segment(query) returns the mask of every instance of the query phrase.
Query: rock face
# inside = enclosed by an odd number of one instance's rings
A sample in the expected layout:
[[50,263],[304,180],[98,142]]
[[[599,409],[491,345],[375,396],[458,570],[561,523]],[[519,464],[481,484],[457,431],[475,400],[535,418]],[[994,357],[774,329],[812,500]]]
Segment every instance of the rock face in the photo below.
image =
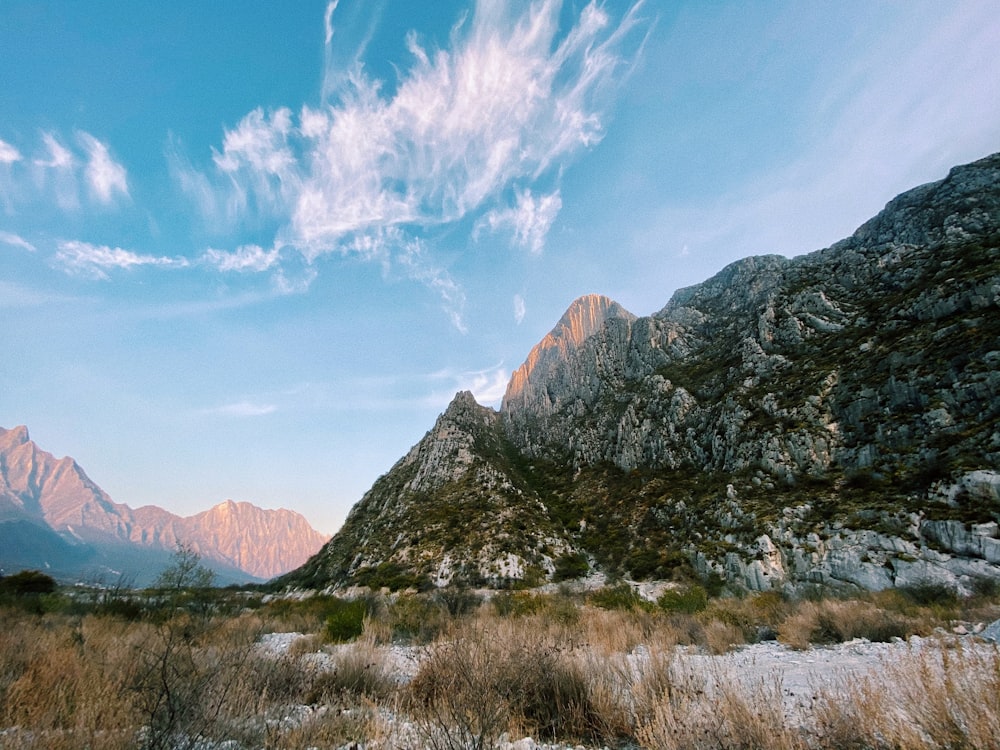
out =
[[[71,577],[86,570],[97,576],[105,566],[110,573],[121,572],[117,563],[126,560],[133,569],[127,571],[141,583],[157,573],[163,562],[179,543],[189,545],[226,580],[268,579],[300,565],[327,540],[309,526],[303,517],[289,510],[266,510],[228,500],[203,513],[185,519],[152,505],[135,509],[113,502],[70,457],[57,459],[31,441],[24,426],[0,430],[0,536],[5,542],[0,564],[3,568],[50,566]],[[49,555],[38,555],[41,548],[51,549]],[[142,555],[143,550],[167,554]]]
[[454,580],[494,584],[514,580],[541,581],[553,571],[553,559],[569,548],[555,532],[547,510],[519,471],[496,412],[477,404],[470,392],[460,392],[425,437],[377,481],[354,508],[335,537],[303,567],[278,580],[281,584],[323,587],[337,582],[398,588],[448,584]]
[[[581,297],[513,375],[499,414],[480,408],[477,419],[488,439],[467,437],[460,452],[440,424],[362,500],[355,512],[366,516],[374,499],[403,517],[414,500],[401,471],[443,479],[422,485],[421,504],[439,510],[440,488],[480,494],[492,487],[510,487],[520,505],[534,507],[528,530],[543,529],[549,548],[584,553],[601,568],[639,578],[718,577],[737,587],[760,589],[817,584],[875,589],[928,582],[967,589],[981,579],[1000,579],[997,554],[1000,499],[1000,154],[952,170],[945,179],[902,194],[848,238],[829,248],[792,259],[768,255],[740,260],[702,284],[678,291],[660,312],[639,319],[604,296]],[[375,524],[367,537],[351,536],[351,552],[377,567],[384,547]],[[329,583],[349,580],[353,568],[339,534],[322,554],[338,551],[340,563],[325,562]],[[455,547],[443,544],[427,560],[462,559]],[[419,463],[439,451],[457,457],[451,463]],[[425,525],[412,514],[406,533],[419,535]],[[497,493],[489,495],[499,514],[505,500]]]

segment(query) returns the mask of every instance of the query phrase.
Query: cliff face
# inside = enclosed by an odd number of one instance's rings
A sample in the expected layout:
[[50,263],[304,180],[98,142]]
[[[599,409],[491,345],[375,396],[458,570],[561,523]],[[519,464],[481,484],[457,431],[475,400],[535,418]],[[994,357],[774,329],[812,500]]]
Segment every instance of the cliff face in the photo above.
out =
[[[704,283],[677,292],[661,311],[639,319],[605,297],[580,298],[514,374],[499,414],[480,411],[493,453],[484,452],[482,440],[468,439],[461,462],[466,494],[508,484],[538,507],[549,547],[585,552],[596,565],[640,578],[719,575],[734,585],[756,588],[816,583],[877,588],[928,581],[969,588],[977,578],[1000,579],[996,556],[1000,500],[1000,154],[952,170],[944,180],[907,191],[849,237],[832,247],[792,259],[769,255],[737,261]],[[453,439],[435,429],[357,507],[368,506],[376,493],[383,507],[410,505],[404,474]],[[434,508],[459,474],[446,472],[450,484],[426,486],[420,502]],[[376,524],[359,549],[384,549]],[[333,582],[343,580],[351,565],[328,567]],[[413,514],[406,533],[421,534],[422,518]],[[372,553],[365,565],[378,565],[379,553]],[[437,558],[455,550],[442,543]]]
[[509,434],[521,450],[533,455],[568,456],[578,466],[608,461],[627,471],[638,467],[761,472],[780,481],[837,470],[913,474],[964,452],[996,465],[998,447],[992,440],[1000,375],[995,323],[997,302],[996,241],[998,226],[997,157],[953,170],[946,180],[905,193],[849,238],[828,249],[792,260],[771,256],[740,260],[704,284],[677,292],[661,311],[646,319],[614,319],[548,370],[561,376],[546,378],[548,402],[504,400],[503,415]]
[[[172,551],[181,543],[191,546],[208,564],[214,564],[227,580],[234,575],[264,579],[279,575],[305,562],[326,540],[298,514],[285,510],[263,510],[250,504],[227,501],[203,513],[185,519],[152,505],[134,509],[114,502],[72,458],[57,459],[32,442],[24,426],[6,430],[0,427],[0,527],[6,522],[19,524],[0,530],[7,543],[2,558],[3,566],[51,564],[60,567],[59,561],[66,561],[70,573],[92,564],[101,567],[101,548]],[[16,549],[17,545],[38,547],[42,539],[53,551],[51,560],[36,560],[38,549]],[[158,554],[147,561],[149,567],[159,566],[165,557]],[[143,581],[158,570],[136,571],[135,576]],[[137,554],[134,564],[144,567],[141,554]]]

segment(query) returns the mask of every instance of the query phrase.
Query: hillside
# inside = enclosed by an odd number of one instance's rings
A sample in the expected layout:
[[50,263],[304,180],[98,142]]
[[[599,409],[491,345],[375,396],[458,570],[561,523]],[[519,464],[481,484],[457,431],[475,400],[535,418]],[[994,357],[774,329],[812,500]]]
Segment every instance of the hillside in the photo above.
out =
[[431,431],[360,500],[342,530],[306,566],[280,580],[289,585],[333,586],[371,582],[371,570],[391,573],[392,583],[441,584],[453,579],[507,586],[544,580],[574,552],[606,572],[641,579],[700,579],[751,590],[816,584],[874,589],[928,582],[966,588],[1000,579],[1000,428],[1000,154],[952,170],[945,179],[905,192],[850,237],[826,249],[794,258],[763,256],[739,260],[702,284],[677,291],[661,311],[637,318],[610,300],[594,295],[578,299],[512,378],[499,414],[460,394]]

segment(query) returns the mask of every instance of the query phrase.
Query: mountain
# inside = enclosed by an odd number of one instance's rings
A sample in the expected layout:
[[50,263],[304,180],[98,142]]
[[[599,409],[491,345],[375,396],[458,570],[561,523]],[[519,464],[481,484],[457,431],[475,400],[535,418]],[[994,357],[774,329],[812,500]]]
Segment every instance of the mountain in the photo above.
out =
[[180,542],[200,553],[204,563],[216,571],[221,583],[272,578],[301,564],[327,540],[298,514],[287,510],[264,510],[247,503],[226,501],[205,512],[184,519],[152,505],[135,509],[116,503],[92,481],[72,458],[57,459],[37,446],[30,438],[26,427],[0,428],[0,569],[45,568],[68,578],[128,575],[139,583],[148,583],[165,565]]
[[509,585],[562,577],[582,564],[638,579],[700,580],[739,589],[799,588],[810,585],[870,589],[931,584],[967,590],[1000,578],[1000,164],[1000,153],[952,170],[945,179],[905,192],[849,237],[828,248],[798,257],[762,256],[738,260],[704,283],[677,291],[658,313],[638,318],[605,297],[579,298],[513,375],[499,412],[477,405],[469,394],[459,394],[429,433],[363,496],[338,534],[303,567],[277,580],[288,586],[428,585],[459,581]]

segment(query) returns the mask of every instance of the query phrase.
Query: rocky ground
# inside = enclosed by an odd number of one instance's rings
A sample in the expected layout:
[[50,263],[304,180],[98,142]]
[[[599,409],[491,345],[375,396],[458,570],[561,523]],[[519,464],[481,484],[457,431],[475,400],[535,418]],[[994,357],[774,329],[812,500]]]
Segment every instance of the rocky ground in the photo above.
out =
[[[987,627],[982,624],[956,627],[956,632],[939,631],[931,637],[914,636],[885,643],[877,643],[862,639],[831,645],[814,646],[803,650],[793,649],[776,641],[766,641],[741,647],[721,655],[710,655],[694,647],[676,647],[671,668],[679,679],[691,678],[703,680],[710,695],[713,686],[737,683],[749,694],[780,696],[784,714],[789,726],[803,726],[821,694],[840,691],[865,681],[891,692],[892,666],[912,657],[920,658],[933,669],[947,669],[948,653],[960,653],[968,657],[993,656],[1000,638],[999,621]],[[387,645],[376,647],[392,672],[403,685],[416,675],[427,647]],[[270,633],[260,639],[260,649],[277,658],[289,654],[295,644],[311,637],[298,633]],[[340,656],[357,647],[353,643],[313,650],[308,647],[301,657],[318,669],[332,669]],[[565,750],[573,746],[542,744],[529,737],[508,739],[503,747],[513,750]],[[653,657],[648,647],[640,645],[624,657],[636,674],[640,674]],[[410,732],[407,722],[387,712],[382,715],[399,737]]]

